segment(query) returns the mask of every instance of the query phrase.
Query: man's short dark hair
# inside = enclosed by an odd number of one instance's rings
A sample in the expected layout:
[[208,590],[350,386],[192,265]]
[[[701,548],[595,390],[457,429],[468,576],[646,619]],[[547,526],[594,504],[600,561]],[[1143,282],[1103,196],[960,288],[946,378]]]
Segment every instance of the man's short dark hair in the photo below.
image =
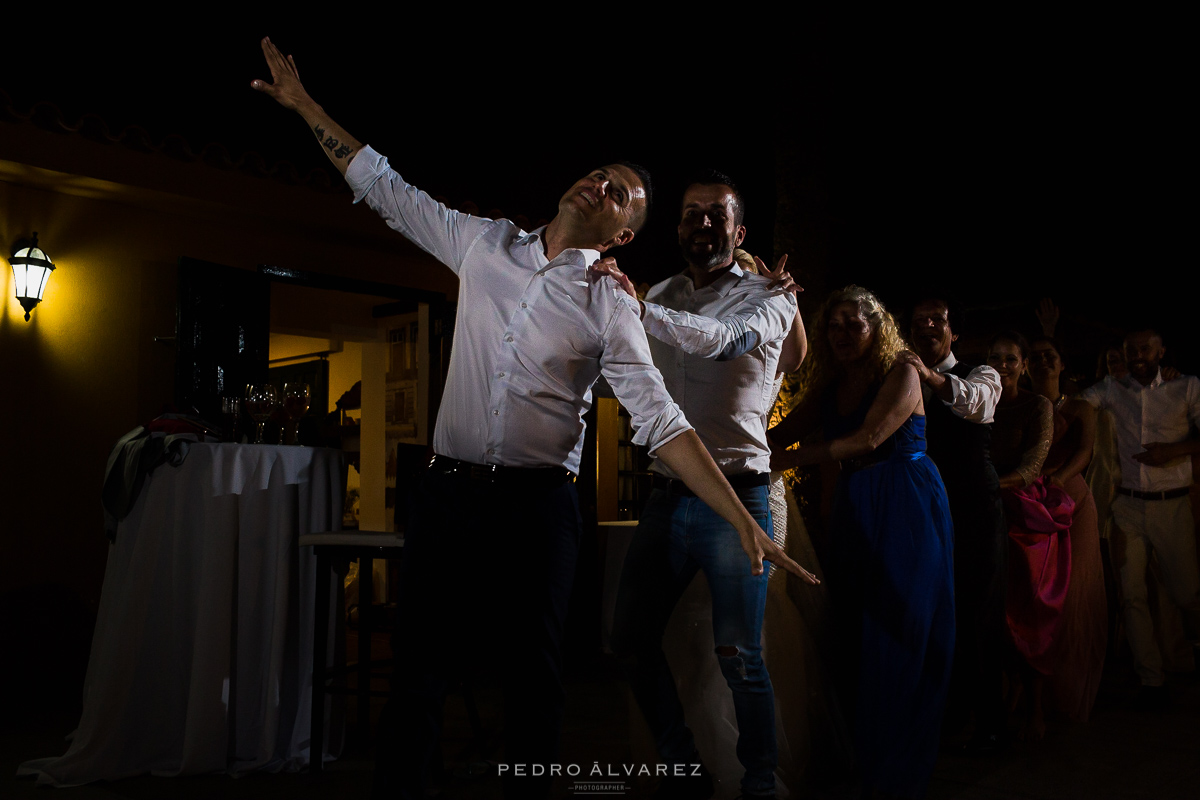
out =
[[618,165],[626,167],[635,173],[642,184],[645,191],[645,206],[640,218],[635,220],[634,233],[638,232],[645,224],[651,211],[653,195],[653,190],[651,174],[645,167],[630,161],[618,161]]
[[694,175],[685,188],[685,192],[693,186],[699,185],[701,186],[722,185],[729,187],[734,198],[734,219],[735,225],[740,226],[744,224],[745,210],[745,201],[739,186],[726,174],[714,169],[704,169]]
[[1155,326],[1150,320],[1137,320],[1134,325],[1128,327],[1122,341],[1122,349],[1125,343],[1133,335],[1137,333],[1147,332],[1151,334],[1163,343],[1164,338],[1160,329]]
[[947,317],[951,330],[960,337],[966,329],[965,311],[959,298],[955,293],[936,287],[925,287],[911,293],[907,306],[904,329],[911,330],[913,314],[918,306],[928,303],[937,303],[947,308]]

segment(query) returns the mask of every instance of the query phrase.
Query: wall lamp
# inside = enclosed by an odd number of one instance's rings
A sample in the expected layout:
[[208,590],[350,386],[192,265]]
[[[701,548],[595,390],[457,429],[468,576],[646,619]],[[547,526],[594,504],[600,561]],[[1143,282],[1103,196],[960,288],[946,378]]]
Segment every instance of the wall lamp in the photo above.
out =
[[[55,268],[48,255],[38,247],[37,232],[34,232],[32,242],[26,247],[17,250],[9,259],[14,275],[16,297],[25,310],[25,320],[30,321],[30,313],[41,300],[50,275]],[[19,247],[24,242],[17,242]]]

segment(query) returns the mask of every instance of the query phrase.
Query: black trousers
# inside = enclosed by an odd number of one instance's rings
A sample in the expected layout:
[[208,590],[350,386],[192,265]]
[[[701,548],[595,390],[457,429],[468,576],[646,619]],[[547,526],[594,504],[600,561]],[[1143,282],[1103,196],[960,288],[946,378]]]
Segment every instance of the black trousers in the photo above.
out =
[[374,798],[424,800],[429,768],[441,730],[443,698],[453,677],[481,665],[499,672],[504,694],[504,765],[546,765],[546,776],[516,778],[511,767],[504,775],[505,797],[528,799],[544,797],[550,789],[549,766],[556,761],[564,706],[561,645],[567,606],[574,577],[581,533],[578,499],[574,483],[506,477],[494,483],[429,471],[424,474],[405,535],[400,621],[392,644],[395,661],[390,697],[380,719]]
[[947,482],[947,493],[955,531],[954,569],[955,573],[956,635],[955,657],[947,713],[947,726],[958,730],[974,715],[976,732],[984,734],[1004,733],[1006,721],[1002,676],[1010,649],[1005,612],[1007,581],[1007,525],[998,487],[971,485],[957,485]]

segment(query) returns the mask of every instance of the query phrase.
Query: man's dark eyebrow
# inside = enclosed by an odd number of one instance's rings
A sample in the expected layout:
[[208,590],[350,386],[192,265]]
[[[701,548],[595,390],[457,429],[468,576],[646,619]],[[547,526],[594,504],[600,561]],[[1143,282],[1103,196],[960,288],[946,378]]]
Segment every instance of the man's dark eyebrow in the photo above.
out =
[[624,182],[613,176],[609,176],[606,172],[605,177],[609,179],[610,184],[612,188],[622,193],[627,200],[632,198],[632,194],[630,189]]
[[599,174],[608,179],[613,188],[620,190],[628,197],[630,196],[630,189],[613,174],[609,173],[606,168],[597,168],[593,174]]

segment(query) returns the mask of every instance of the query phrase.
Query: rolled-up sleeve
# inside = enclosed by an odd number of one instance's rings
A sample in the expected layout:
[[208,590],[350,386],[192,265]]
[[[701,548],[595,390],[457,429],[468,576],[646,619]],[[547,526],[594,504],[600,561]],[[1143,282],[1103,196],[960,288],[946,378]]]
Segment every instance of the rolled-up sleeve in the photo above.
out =
[[365,145],[355,156],[347,168],[346,179],[354,193],[354,203],[364,201],[384,219],[388,225],[457,273],[460,269],[464,257],[478,236],[491,225],[496,224],[492,220],[455,211],[438,202],[425,192],[409,184],[389,166],[387,158]]
[[944,376],[950,381],[952,389],[952,400],[946,404],[956,416],[971,422],[984,423],[992,422],[1001,391],[1000,379],[997,371],[990,366],[980,366],[972,370],[964,380],[948,373]]
[[695,356],[723,361],[738,357],[766,342],[776,341],[786,335],[795,317],[796,303],[793,295],[785,293],[772,294],[766,292],[749,298],[731,313],[718,318],[697,315],[689,312],[673,310],[651,302],[646,302],[643,322],[646,332],[663,342]]
[[638,318],[640,309],[630,297],[622,295],[617,302],[604,334],[604,349],[600,359],[601,371],[618,399],[631,416],[635,444],[648,446],[651,453],[684,432],[692,429],[679,406],[672,399],[666,389],[661,375],[653,363],[645,333]]

